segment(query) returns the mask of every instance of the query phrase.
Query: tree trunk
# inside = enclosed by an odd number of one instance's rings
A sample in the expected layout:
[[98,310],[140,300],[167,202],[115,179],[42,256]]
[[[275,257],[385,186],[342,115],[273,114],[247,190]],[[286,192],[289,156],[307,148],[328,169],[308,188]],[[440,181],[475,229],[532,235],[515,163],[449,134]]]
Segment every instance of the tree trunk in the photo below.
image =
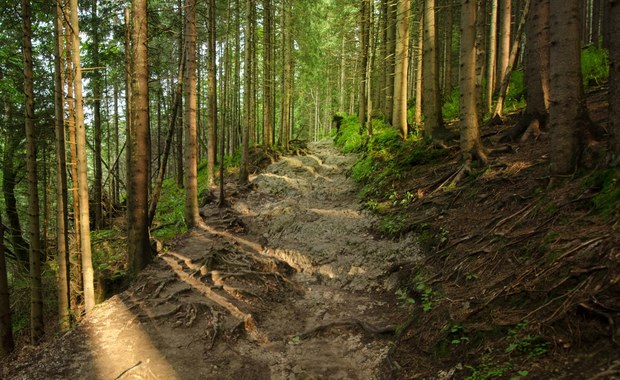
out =
[[[620,163],[620,22],[615,22],[608,26],[610,38],[609,41],[609,57],[610,61],[609,78],[609,117],[610,125],[609,127],[612,158],[612,162],[616,164]],[[609,0],[609,16],[611,20],[620,20],[620,2]]]
[[25,104],[24,108],[27,155],[28,189],[29,240],[30,246],[29,255],[30,269],[29,273],[30,279],[31,301],[30,335],[32,344],[38,344],[44,334],[43,307],[43,296],[41,274],[41,261],[42,253],[40,247],[39,202],[38,187],[36,139],[34,106],[33,71],[31,11],[29,0],[22,0],[22,25],[23,37],[22,41],[24,72],[24,84]]
[[216,23],[215,0],[209,0],[208,27],[208,81],[209,85],[208,94],[209,113],[208,126],[208,141],[207,164],[207,186],[210,187],[215,183],[215,173],[217,133],[217,92],[216,69]]
[[474,158],[486,162],[486,156],[480,139],[478,110],[476,102],[476,44],[476,13],[477,7],[476,0],[463,0],[461,12],[461,36],[460,59],[461,64],[460,77],[460,87],[461,91],[460,102],[460,140],[462,159],[466,170],[469,170],[469,166]]
[[563,175],[572,173],[576,168],[584,146],[584,132],[585,126],[589,119],[586,108],[580,64],[580,38],[579,0],[550,0],[550,33],[551,38],[550,53],[550,78],[554,78],[550,84],[550,98],[549,121],[551,133],[551,172],[555,175]]
[[[183,112],[178,114],[179,119],[177,123],[176,144],[176,181],[179,188],[184,188],[184,162],[183,139],[184,131]],[[179,34],[178,46],[179,46],[178,56],[179,62],[184,59],[183,50],[184,52],[184,36],[186,32],[184,31],[185,25],[185,21],[183,11],[184,8],[182,0],[178,0],[177,4],[179,12],[180,25],[183,25]]]
[[[102,137],[101,114],[101,99],[102,97],[100,77],[95,70],[95,74],[91,80],[93,83],[93,95],[94,99],[93,104],[94,143],[94,159],[95,163],[94,192],[94,197],[93,204],[95,213],[94,230],[101,229],[103,225],[103,210],[102,205],[103,201],[102,188]],[[96,68],[100,66],[99,57],[99,34],[98,30],[99,20],[97,14],[97,0],[92,0],[91,20],[92,30],[92,54],[93,64]]]
[[272,8],[271,6],[272,0],[263,0],[264,24],[263,47],[264,52],[263,65],[263,94],[264,98],[263,115],[263,126],[264,134],[263,143],[265,147],[269,147],[273,140],[273,123],[274,101],[272,97],[272,88],[273,84],[272,69],[273,62],[272,53],[273,48],[271,42],[273,37],[272,24]]
[[496,119],[503,117],[503,107],[509,84],[512,71],[516,61],[523,31],[529,12],[531,2],[530,0],[526,0],[519,25],[518,26],[515,39],[513,42],[508,62],[501,79],[498,97],[493,118]]
[[[9,223],[9,233],[14,255],[22,263],[27,263],[29,255],[29,243],[24,239],[19,214],[17,208],[17,200],[15,190],[18,183],[17,173],[22,168],[16,168],[15,155],[15,151],[21,142],[23,135],[23,129],[18,134],[10,128],[7,131],[7,143],[5,146],[3,157],[3,165],[2,174],[3,172],[2,184],[6,210]],[[13,117],[9,114],[9,119]]]
[[506,70],[508,66],[510,58],[511,38],[511,28],[512,6],[512,0],[504,0],[500,2],[499,17],[499,34],[497,59],[496,89],[494,90],[499,91],[501,83],[504,79],[506,75]]
[[176,129],[176,124],[181,106],[181,101],[183,94],[184,62],[183,58],[179,63],[179,70],[177,78],[177,85],[174,95],[169,124],[167,132],[164,150],[158,175],[149,206],[148,219],[148,226],[151,227],[156,213],[158,202],[160,197],[167,166],[172,146],[172,143]]
[[90,312],[95,305],[94,286],[94,274],[92,262],[89,215],[89,196],[87,170],[88,172],[86,135],[84,117],[82,91],[82,71],[80,61],[80,47],[78,17],[78,7],[77,0],[71,0],[72,59],[73,63],[75,76],[74,81],[75,105],[76,145],[77,149],[78,191],[80,222],[81,262],[82,266],[83,292],[85,311]]
[[410,0],[398,0],[397,34],[395,70],[394,81],[394,101],[392,119],[392,124],[399,132],[402,139],[407,139],[408,132],[407,117],[407,79],[408,57],[409,32],[410,4]]
[[147,0],[132,0],[131,44],[132,60],[131,74],[132,80],[132,106],[131,133],[128,137],[128,153],[130,157],[128,169],[129,175],[127,196],[128,212],[128,250],[129,272],[135,276],[141,270],[149,264],[152,258],[149,241],[148,222],[148,208],[150,145],[149,122],[148,56],[147,45],[148,38],[147,19]]
[[395,90],[395,78],[394,80],[395,70],[396,33],[397,13],[397,0],[388,0],[387,31],[387,39],[386,43],[387,47],[386,52],[386,81],[387,83],[385,101],[386,106],[384,112],[386,116],[386,121],[389,123],[393,123],[393,113]]
[[57,244],[58,266],[58,323],[60,331],[67,331],[70,326],[70,286],[68,218],[68,200],[65,132],[64,128],[63,73],[61,63],[61,54],[63,47],[61,33],[63,16],[60,2],[56,1],[56,16],[54,22],[55,46],[55,55],[54,59],[55,71],[55,83],[54,92],[56,145],[57,167]]
[[424,45],[424,19],[423,12],[421,12],[419,20],[418,31],[418,42],[416,58],[416,64],[415,99],[415,109],[414,114],[415,120],[415,124],[419,131],[422,127],[422,119],[423,89],[423,84],[424,78],[423,71],[424,61],[423,57]]
[[437,47],[438,42],[437,25],[435,21],[436,17],[436,0],[424,0],[424,32],[423,69],[422,73],[423,77],[423,92],[422,101],[424,120],[424,135],[427,141],[437,139],[441,139],[445,129],[443,122],[441,107],[441,93],[439,83],[439,51]]
[[[251,90],[252,72],[251,32],[252,26],[252,9],[254,5],[253,0],[246,0],[246,22],[244,34],[244,120],[242,144],[242,150],[241,163],[239,175],[239,182],[246,185],[249,181],[249,141],[252,128],[252,112],[251,107],[252,99],[252,94]],[[286,0],[283,1],[283,5],[286,1]]]
[[10,305],[10,295],[9,291],[6,258],[6,248],[4,244],[4,236],[6,228],[0,218],[0,359],[4,359],[12,353],[15,347],[12,331],[12,323]]
[[[497,53],[497,28],[498,6],[498,0],[491,0],[491,11],[489,33],[489,45],[487,50],[486,87],[486,109],[489,113],[493,112],[492,106],[493,104],[493,96],[495,84]],[[530,42],[528,37],[528,44]]]
[[358,119],[362,127],[365,128],[366,124],[366,115],[368,103],[366,94],[367,82],[368,48],[369,35],[368,20],[368,9],[369,7],[368,0],[360,0],[359,17],[360,29],[359,60],[360,64],[358,68],[359,84],[359,88],[358,92],[359,96],[358,113]]

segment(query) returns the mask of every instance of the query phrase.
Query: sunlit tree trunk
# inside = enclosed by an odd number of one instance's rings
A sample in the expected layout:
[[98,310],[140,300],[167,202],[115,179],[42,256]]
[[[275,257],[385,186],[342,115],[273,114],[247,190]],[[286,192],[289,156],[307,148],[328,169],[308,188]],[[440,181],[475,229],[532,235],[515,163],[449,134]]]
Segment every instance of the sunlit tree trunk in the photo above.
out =
[[[177,121],[176,139],[175,143],[176,153],[176,181],[178,188],[184,188],[184,149],[183,151],[184,143],[183,139],[184,133],[183,113],[181,112],[178,116],[180,120]],[[177,7],[179,11],[179,21],[182,26],[178,38],[178,47],[179,45],[178,58],[179,62],[186,58],[183,54],[184,39],[185,31],[184,32],[185,25],[183,0],[177,0]]]
[[12,322],[10,304],[10,296],[8,282],[8,277],[6,261],[6,247],[4,244],[4,236],[6,229],[0,218],[0,359],[3,359],[13,352],[15,346],[12,331]]
[[394,86],[395,84],[394,80],[395,70],[396,33],[397,11],[397,0],[387,0],[387,22],[386,59],[386,83],[385,108],[384,113],[388,122],[393,124],[393,114],[395,90]]
[[208,187],[212,186],[215,182],[216,145],[217,141],[217,112],[217,92],[216,69],[216,23],[215,0],[209,0],[208,15],[208,80],[209,87],[208,92],[209,115],[208,124],[208,141],[207,164],[207,170],[208,174],[207,183]]
[[272,41],[273,37],[272,22],[273,15],[272,8],[272,0],[263,0],[264,24],[263,47],[264,52],[263,65],[263,94],[264,98],[263,115],[263,121],[264,139],[263,144],[268,148],[272,143],[273,139],[274,119],[273,121],[274,111],[274,103],[272,87],[274,82],[272,73],[273,59],[273,52]]
[[510,57],[511,35],[512,0],[502,0],[499,4],[499,20],[498,24],[499,28],[498,43],[496,74],[496,86],[495,90],[499,91],[501,83],[504,78]]
[[283,58],[282,65],[283,71],[282,75],[281,118],[280,145],[287,149],[289,145],[291,126],[291,120],[292,86],[292,43],[291,30],[292,26],[291,21],[291,0],[282,0],[282,46],[283,51],[282,58]]
[[416,70],[415,93],[414,121],[418,130],[421,129],[423,117],[422,107],[424,95],[423,94],[423,86],[424,78],[423,71],[424,61],[423,57],[424,45],[424,17],[422,12],[419,17],[418,30],[418,44],[416,52]]
[[[101,100],[102,96],[100,75],[98,71],[95,71],[96,75],[91,79],[93,83],[93,114],[94,136],[94,159],[95,163],[94,172],[94,198],[93,202],[95,219],[94,224],[94,229],[100,229],[103,225],[103,210],[102,205],[103,201],[102,190],[103,192],[102,174],[102,136],[101,113]],[[97,13],[97,4],[98,0],[92,0],[91,16],[92,45],[92,54],[93,64],[96,69],[100,66],[99,57],[99,42],[100,38],[98,29],[99,21]]]
[[251,47],[252,10],[254,5],[253,0],[246,0],[246,20],[244,34],[244,84],[243,88],[244,98],[244,122],[242,136],[242,149],[241,162],[239,176],[239,181],[242,185],[248,183],[249,179],[248,164],[249,166],[249,144],[251,129],[252,118],[251,101],[252,94],[251,89],[252,74],[251,70],[252,64],[251,60],[252,56]]
[[39,207],[36,142],[34,96],[33,69],[31,11],[29,0],[22,0],[22,49],[24,69],[24,88],[25,102],[24,109],[27,156],[28,195],[29,235],[30,248],[29,252],[30,272],[29,270],[31,303],[30,334],[32,344],[38,344],[44,334],[43,307],[43,298],[41,274],[41,259],[40,238]]
[[492,106],[495,83],[497,52],[497,28],[498,6],[498,0],[491,0],[491,11],[489,31],[489,43],[487,51],[486,84],[486,99],[485,107],[488,113],[493,112]]
[[359,47],[359,59],[360,65],[358,66],[359,86],[358,95],[359,93],[358,115],[358,119],[363,128],[366,124],[366,114],[368,105],[366,92],[367,86],[368,44],[369,40],[369,34],[368,9],[370,5],[368,0],[360,0],[359,7],[360,40]]
[[55,55],[54,59],[55,73],[54,78],[55,82],[54,91],[56,145],[57,170],[57,244],[58,266],[58,324],[61,331],[67,330],[70,326],[70,294],[68,215],[68,199],[66,153],[65,140],[63,86],[64,81],[61,62],[61,57],[63,46],[61,32],[63,28],[63,16],[60,1],[56,1],[56,16],[54,22],[55,46]]
[[394,101],[392,119],[392,124],[399,132],[402,139],[406,139],[408,134],[407,115],[407,80],[408,58],[409,32],[410,4],[410,0],[398,0],[397,33],[397,38],[395,58],[394,93]]
[[80,225],[80,237],[83,292],[84,303],[86,313],[90,312],[95,305],[94,286],[94,273],[92,263],[91,241],[90,234],[89,201],[88,178],[87,174],[88,168],[86,148],[86,136],[83,105],[82,90],[82,73],[80,61],[80,47],[78,17],[78,7],[77,0],[71,0],[71,17],[72,59],[74,70],[75,118],[76,132],[77,163],[78,179],[77,177],[79,203]]
[[128,137],[128,153],[130,157],[128,169],[129,175],[128,186],[128,257],[130,273],[135,275],[149,264],[152,258],[151,250],[149,242],[148,221],[148,209],[150,145],[149,122],[148,58],[147,43],[148,39],[147,18],[147,0],[133,0],[131,11],[132,18],[131,29],[131,44],[132,60],[131,75],[132,81],[131,96],[132,100],[131,119],[131,133]]
[[579,158],[584,146],[584,131],[588,118],[583,86],[580,62],[580,33],[579,0],[550,0],[550,33],[551,38],[550,53],[550,97],[549,121],[551,134],[551,173],[557,175],[571,174],[576,168]]

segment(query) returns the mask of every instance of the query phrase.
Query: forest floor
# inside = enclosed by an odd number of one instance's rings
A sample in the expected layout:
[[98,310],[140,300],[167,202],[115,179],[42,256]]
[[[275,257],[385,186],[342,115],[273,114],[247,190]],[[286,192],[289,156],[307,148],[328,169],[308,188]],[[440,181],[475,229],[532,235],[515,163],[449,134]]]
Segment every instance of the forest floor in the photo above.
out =
[[[200,210],[206,224],[167,243],[154,261],[127,290],[101,304],[74,329],[43,344],[40,348],[26,347],[2,366],[1,379],[276,379],[620,379],[619,317],[620,313],[620,203],[619,170],[597,166],[604,154],[604,141],[592,143],[587,151],[589,167],[569,177],[551,179],[548,174],[549,136],[543,131],[511,144],[511,152],[493,156],[487,167],[480,167],[456,184],[451,183],[459,168],[458,146],[430,163],[410,166],[396,178],[387,178],[388,190],[374,200],[375,212],[364,211],[357,194],[359,187],[348,175],[357,155],[340,153],[331,140],[311,144],[304,154],[284,157],[259,172],[245,189],[229,182],[225,190],[231,207],[220,208],[213,202]],[[606,120],[605,88],[588,95],[592,119],[604,127]],[[498,137],[520,117],[514,114],[503,125],[483,128],[485,146],[499,146]]]
[[399,239],[376,239],[370,231],[375,218],[361,210],[355,195],[357,187],[347,174],[356,156],[341,154],[330,140],[311,144],[308,154],[283,158],[252,179],[251,189],[239,190],[231,183],[227,188],[231,208],[219,208],[212,203],[201,209],[206,226],[191,231],[168,244],[128,290],[97,306],[76,328],[38,348],[27,348],[4,367],[3,378],[26,379],[366,379],[383,377],[380,372],[389,350],[396,326],[406,317],[394,294],[395,276],[385,276],[387,269],[400,260],[417,260],[419,254],[415,237]]

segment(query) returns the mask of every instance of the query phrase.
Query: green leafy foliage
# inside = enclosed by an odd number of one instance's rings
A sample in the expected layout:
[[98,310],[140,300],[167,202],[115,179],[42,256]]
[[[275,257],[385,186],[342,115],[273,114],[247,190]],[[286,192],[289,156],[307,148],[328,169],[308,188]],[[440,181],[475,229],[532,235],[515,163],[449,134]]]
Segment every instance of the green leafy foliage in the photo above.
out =
[[600,83],[606,81],[609,75],[609,65],[608,54],[606,50],[596,46],[593,45],[581,50],[581,68],[584,85],[587,87],[600,85]]

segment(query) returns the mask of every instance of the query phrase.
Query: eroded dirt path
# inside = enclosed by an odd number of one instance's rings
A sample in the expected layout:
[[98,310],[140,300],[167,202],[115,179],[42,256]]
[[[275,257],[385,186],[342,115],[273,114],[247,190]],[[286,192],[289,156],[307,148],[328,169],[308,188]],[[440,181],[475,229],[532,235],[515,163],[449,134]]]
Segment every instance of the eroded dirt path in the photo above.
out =
[[23,379],[370,379],[383,377],[380,369],[389,349],[393,330],[403,318],[394,298],[393,281],[385,272],[395,262],[414,260],[418,252],[413,238],[396,241],[375,239],[367,231],[374,219],[359,210],[354,183],[345,175],[356,157],[338,153],[330,141],[311,144],[309,155],[284,158],[253,179],[255,190],[232,200],[230,210],[209,206],[201,210],[207,225],[191,232],[167,248],[127,291],[98,306],[79,327],[48,344],[41,350],[26,351],[16,362],[4,369],[5,377]]

